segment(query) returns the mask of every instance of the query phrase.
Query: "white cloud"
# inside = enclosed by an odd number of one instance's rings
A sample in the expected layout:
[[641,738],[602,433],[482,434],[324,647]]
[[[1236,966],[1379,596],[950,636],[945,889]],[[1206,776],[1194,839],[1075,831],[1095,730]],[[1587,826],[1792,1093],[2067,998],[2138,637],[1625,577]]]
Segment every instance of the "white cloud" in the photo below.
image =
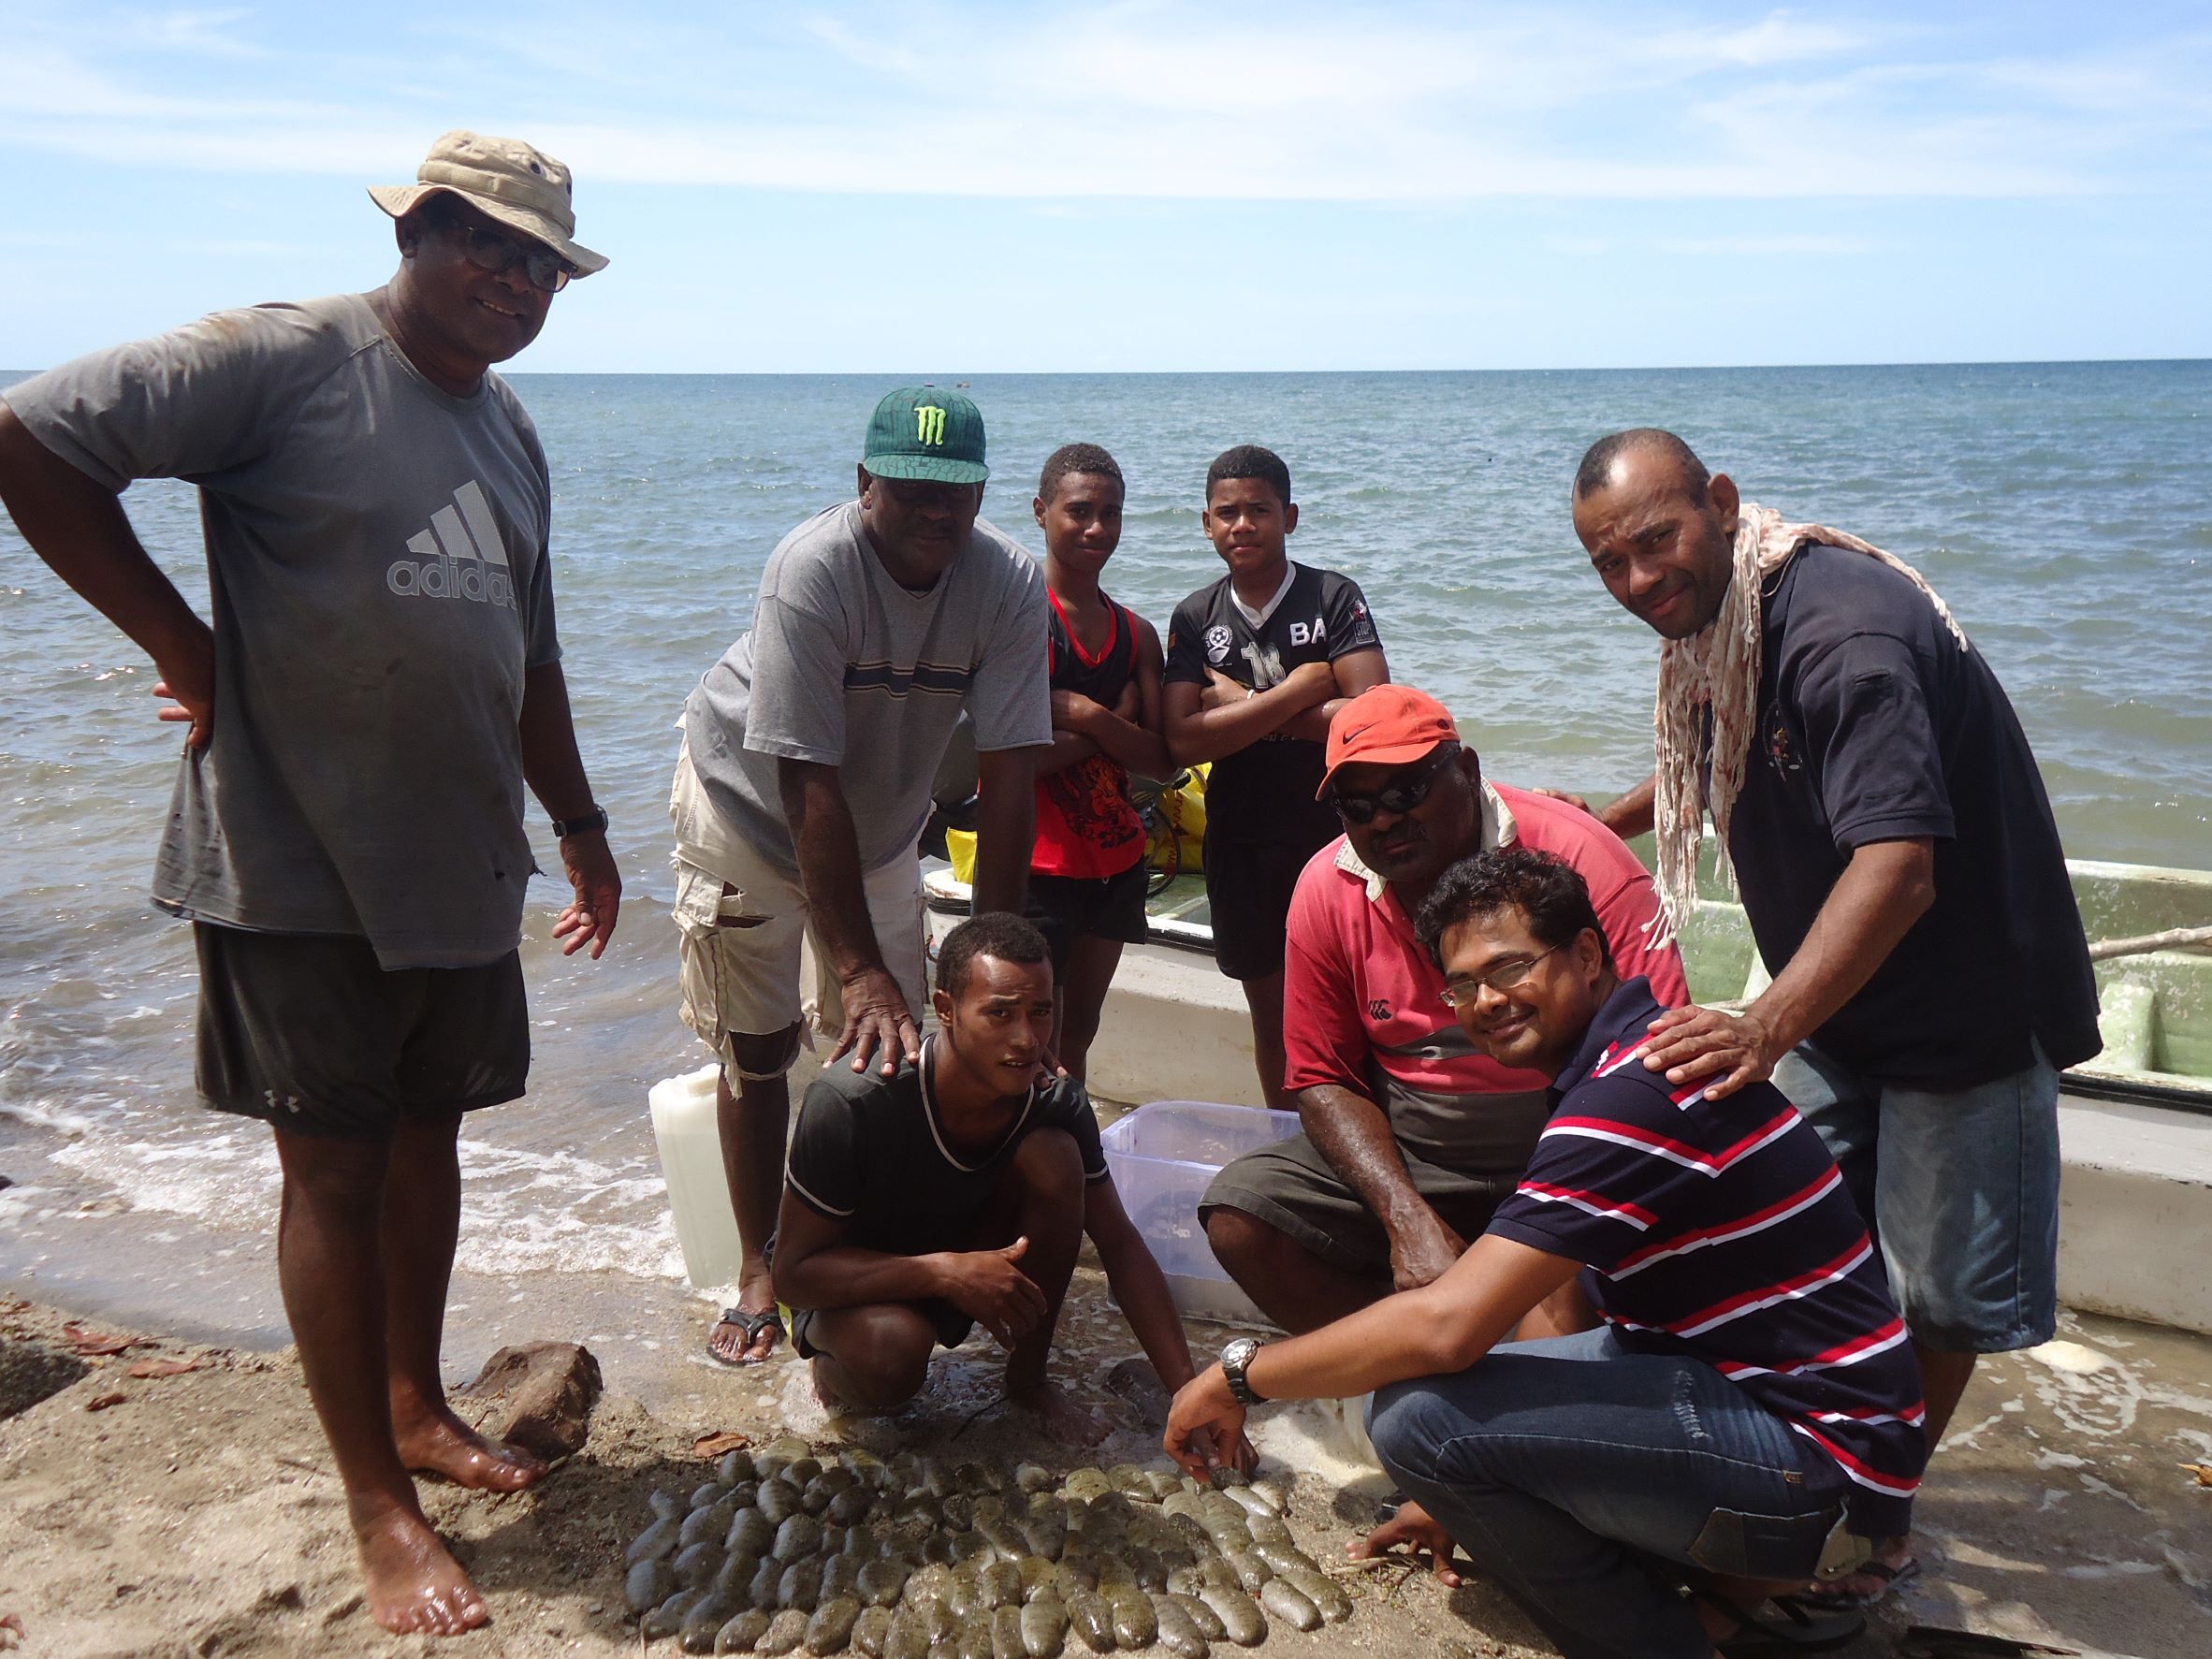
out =
[[[611,22],[604,12],[551,13],[519,48],[472,22],[392,30],[386,51],[294,52],[239,97],[196,75],[178,80],[171,58],[118,48],[93,13],[56,13],[0,51],[0,144],[117,163],[239,173],[299,172],[381,178],[418,157],[456,75],[468,74],[467,124],[526,131],[593,181],[980,196],[1454,202],[1484,197],[1606,199],[2045,196],[2202,180],[2212,159],[2205,82],[2212,39],[2187,36],[2161,51],[1950,63],[1929,54],[1927,39],[1776,11],[1748,25],[1710,26],[1543,14],[1273,10],[1259,26],[1210,10],[1141,3],[978,17],[925,8],[785,21],[750,13],[742,36],[687,18]],[[167,12],[157,30],[209,51],[271,51],[239,12]]]
[[1635,240],[1599,236],[1549,236],[1540,240],[1549,251],[1579,258],[1628,258],[1640,255],[1657,254],[1677,257],[1772,258],[1857,255],[1873,251],[1875,243],[1866,237],[1845,234],[1798,233],[1720,233],[1702,237],[1670,237]]
[[1790,258],[1812,256],[1851,256],[1870,252],[1873,244],[1866,238],[1849,235],[1800,234],[1724,234],[1707,238],[1667,238],[1657,242],[1658,251],[1671,255],[1764,258]]
[[1865,44],[1866,35],[1829,24],[1813,24],[1797,22],[1786,11],[1776,11],[1754,25],[1720,36],[1713,43],[1719,57],[1731,64],[1756,66],[1835,55]]
[[269,55],[267,49],[247,37],[252,27],[251,13],[242,8],[127,13],[122,21],[124,36],[139,48],[226,58],[258,59]]

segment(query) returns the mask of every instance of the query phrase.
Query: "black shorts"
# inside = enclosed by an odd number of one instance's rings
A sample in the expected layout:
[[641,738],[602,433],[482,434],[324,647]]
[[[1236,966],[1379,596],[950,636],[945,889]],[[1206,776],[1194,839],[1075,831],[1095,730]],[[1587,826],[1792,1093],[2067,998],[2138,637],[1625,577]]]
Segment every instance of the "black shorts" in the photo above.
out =
[[[1392,1278],[1390,1238],[1381,1222],[1304,1134],[1299,1134],[1240,1157],[1220,1171],[1201,1197],[1197,1210],[1201,1223],[1215,1209],[1229,1208],[1247,1214],[1283,1232],[1330,1265],[1389,1288]],[[1416,1190],[1448,1226],[1469,1244],[1484,1233],[1497,1206],[1519,1186],[1519,1173],[1473,1173],[1431,1163],[1401,1146],[1400,1153]]]
[[1029,876],[1024,914],[1045,937],[1052,957],[1056,981],[1062,975],[1074,940],[1086,935],[1125,943],[1143,943],[1147,936],[1145,903],[1148,867],[1141,857],[1125,871],[1106,878],[1068,877],[1033,873]]
[[1205,853],[1205,876],[1216,963],[1223,975],[1240,981],[1262,979],[1283,970],[1288,918],[1298,878],[1317,849],[1277,843],[1229,843],[1208,837]]
[[[975,1321],[945,1298],[927,1298],[906,1304],[930,1323],[939,1346],[955,1348],[971,1333]],[[790,1334],[794,1352],[801,1358],[811,1360],[821,1351],[808,1339],[812,1324],[820,1313],[830,1311],[798,1307],[791,1310]],[[776,1239],[772,1233],[764,1248],[763,1256],[772,1273]]]
[[[952,1302],[940,1298],[931,1298],[904,1304],[930,1322],[938,1346],[948,1349],[957,1347],[971,1333],[975,1321]],[[793,1309],[791,1324],[791,1337],[794,1352],[802,1359],[811,1359],[821,1352],[810,1341],[811,1325],[820,1313],[832,1310]]]
[[388,1141],[407,1116],[442,1116],[517,1099],[525,1090],[530,1056],[530,1029],[518,952],[474,968],[382,970],[368,941],[356,938],[262,933],[201,923],[194,924],[200,971],[196,1068],[199,1093],[216,1110],[255,1117],[301,1133],[363,1141]]

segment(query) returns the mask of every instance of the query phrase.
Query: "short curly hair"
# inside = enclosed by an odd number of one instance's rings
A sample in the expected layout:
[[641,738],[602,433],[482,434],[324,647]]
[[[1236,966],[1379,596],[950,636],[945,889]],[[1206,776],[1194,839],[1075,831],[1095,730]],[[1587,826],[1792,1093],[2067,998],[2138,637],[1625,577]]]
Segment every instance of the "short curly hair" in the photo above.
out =
[[1607,968],[1614,967],[1609,945],[1581,875],[1555,855],[1526,848],[1515,847],[1479,852],[1448,867],[1420,908],[1415,927],[1419,941],[1441,969],[1441,942],[1445,932],[1472,919],[1512,908],[1522,913],[1534,937],[1550,949],[1570,944],[1585,928],[1596,934]]
[[1282,505],[1288,506],[1292,501],[1290,474],[1287,465],[1274,451],[1254,444],[1241,444],[1223,452],[1211,463],[1206,475],[1206,497],[1210,503],[1215,488],[1223,482],[1234,479],[1253,479],[1267,485]]
[[1037,495],[1048,503],[1055,499],[1063,480],[1071,475],[1091,475],[1108,477],[1126,491],[1126,481],[1118,463],[1106,449],[1097,444],[1079,442],[1061,445],[1048,457],[1041,469]]
[[990,911],[970,917],[952,929],[939,951],[937,968],[937,987],[956,999],[966,991],[974,960],[982,955],[1022,966],[1050,961],[1049,946],[1041,932],[1019,915],[1006,911]]

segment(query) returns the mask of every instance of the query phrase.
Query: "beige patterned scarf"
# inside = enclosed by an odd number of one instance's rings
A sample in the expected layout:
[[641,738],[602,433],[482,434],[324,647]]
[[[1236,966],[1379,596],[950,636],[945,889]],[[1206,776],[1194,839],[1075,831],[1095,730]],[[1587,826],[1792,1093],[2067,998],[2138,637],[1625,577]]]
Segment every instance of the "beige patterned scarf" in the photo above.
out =
[[[1720,870],[1734,894],[1735,875],[1727,849],[1733,808],[1743,780],[1753,733],[1761,662],[1762,586],[1808,543],[1832,545],[1870,556],[1898,572],[1926,594],[1953,635],[1967,648],[1966,637],[1943,600],[1918,573],[1892,555],[1858,538],[1819,525],[1785,522],[1780,514],[1745,501],[1740,507],[1730,585],[1714,620],[1693,636],[1662,644],[1655,709],[1657,885],[1676,926],[1692,915],[1705,818],[1709,811],[1716,832]],[[1710,766],[1706,765],[1704,712],[1710,710]]]

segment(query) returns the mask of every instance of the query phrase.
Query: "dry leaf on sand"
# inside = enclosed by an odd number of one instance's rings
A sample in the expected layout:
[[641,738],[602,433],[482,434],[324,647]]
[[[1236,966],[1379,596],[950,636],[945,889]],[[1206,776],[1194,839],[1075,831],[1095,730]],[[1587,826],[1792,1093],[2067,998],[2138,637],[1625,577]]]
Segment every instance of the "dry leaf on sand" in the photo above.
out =
[[136,1378],[151,1378],[173,1376],[196,1371],[200,1368],[198,1361],[166,1359],[147,1359],[129,1365],[127,1375]]

